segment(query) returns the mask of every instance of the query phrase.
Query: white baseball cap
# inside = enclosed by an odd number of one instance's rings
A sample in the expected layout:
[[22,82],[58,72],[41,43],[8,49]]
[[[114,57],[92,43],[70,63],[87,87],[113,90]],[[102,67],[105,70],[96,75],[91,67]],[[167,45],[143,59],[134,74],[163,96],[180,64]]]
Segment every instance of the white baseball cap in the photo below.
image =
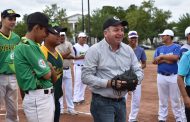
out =
[[165,29],[163,33],[159,34],[159,36],[161,36],[168,35],[173,37],[174,36],[174,32],[173,31],[169,29]]
[[80,32],[78,36],[79,37],[87,37],[87,36],[84,32]]
[[65,36],[67,34],[64,32],[60,32],[60,36],[63,35]]
[[133,38],[134,37],[138,38],[138,35],[136,31],[129,31],[128,36],[128,38]]
[[185,37],[187,37],[190,33],[190,26],[188,26],[185,30]]

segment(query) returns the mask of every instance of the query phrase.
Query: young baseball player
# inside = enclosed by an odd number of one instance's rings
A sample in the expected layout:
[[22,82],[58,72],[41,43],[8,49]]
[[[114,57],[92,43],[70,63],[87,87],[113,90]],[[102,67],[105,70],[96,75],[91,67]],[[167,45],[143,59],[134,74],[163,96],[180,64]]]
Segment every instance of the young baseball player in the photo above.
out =
[[[188,71],[184,66],[188,65],[188,63],[183,63],[185,62],[189,62],[185,59],[187,58],[183,58],[182,61],[180,59],[180,63],[178,65],[178,85],[180,89],[182,96],[183,97],[184,97],[183,94],[184,94],[182,89],[186,86],[184,84],[184,87],[180,86],[183,84],[180,82],[184,82],[184,80],[186,84],[187,83],[186,89],[187,89],[186,91],[188,92],[188,75],[189,75],[186,71],[186,70]],[[188,26],[185,30],[185,34],[184,34],[187,41],[187,43],[182,46],[180,50],[180,58],[182,57],[184,53],[190,50],[190,26]],[[182,101],[182,114],[183,122],[190,121],[189,112],[190,114],[188,107],[185,106],[188,106],[184,104],[185,100],[184,102],[185,99],[181,99]],[[189,56],[187,55],[185,56],[184,57]],[[180,88],[181,87],[183,88]]]
[[61,109],[61,113],[67,113],[72,115],[76,115],[77,113],[74,109],[73,99],[73,95],[72,80],[72,75],[71,71],[72,71],[71,69],[73,64],[74,54],[73,46],[72,46],[71,42],[67,41],[66,33],[64,31],[63,33],[64,29],[62,32],[60,32],[61,44],[56,47],[56,48],[61,54],[64,59],[63,66],[63,70],[62,87],[63,91],[65,91],[65,97],[64,97],[66,100],[67,107],[67,111],[64,111],[64,103],[63,105],[64,101],[62,96],[60,99]]
[[172,40],[174,36],[173,30],[167,29],[161,34],[158,35],[161,36],[162,40],[165,45],[158,47],[155,52],[154,57],[153,64],[159,65],[157,70],[158,74],[157,75],[157,82],[159,101],[159,107],[158,118],[159,122],[165,122],[167,118],[168,110],[168,100],[170,99],[174,115],[177,122],[181,122],[182,120],[182,111],[180,99],[180,95],[178,86],[177,81],[177,71],[178,69],[177,62],[179,58],[180,54],[180,48],[181,46],[177,44],[174,44]]
[[84,61],[84,57],[86,53],[89,48],[89,47],[86,43],[87,39],[87,35],[83,32],[79,33],[78,37],[78,41],[74,46],[75,53],[74,68],[75,81],[74,82],[74,95],[73,102],[76,104],[80,104],[84,102],[84,97],[85,93],[86,85],[82,83],[81,78],[81,70],[83,66]]
[[1,18],[2,24],[0,30],[0,109],[4,100],[5,102],[7,114],[6,112],[6,122],[18,122],[18,97],[17,90],[18,88],[16,78],[13,71],[9,68],[8,63],[4,61],[7,57],[15,47],[20,41],[20,37],[12,31],[16,23],[16,17],[20,17],[20,15],[15,12],[15,11],[11,9],[6,9],[8,10],[4,10],[1,14]]
[[59,122],[60,114],[60,107],[59,98],[63,95],[62,88],[62,84],[63,68],[63,60],[61,56],[62,55],[58,53],[55,49],[56,46],[60,44],[59,32],[56,29],[57,33],[52,33],[50,32],[48,36],[48,37],[45,38],[44,45],[40,47],[45,56],[46,60],[51,63],[54,68],[55,71],[57,76],[56,78],[56,82],[54,84],[54,95],[55,105],[55,109],[54,122]]
[[190,121],[190,71],[189,73],[190,69],[190,57],[189,59],[190,53],[189,49],[190,45],[189,47],[190,39],[190,26],[186,28],[185,32],[185,36],[187,39],[187,44],[184,45],[182,49],[181,47],[181,52],[187,52],[185,53],[180,53],[183,54],[178,64],[178,84],[181,94],[183,98],[183,100],[185,107],[185,113],[187,121],[188,122]]
[[54,118],[54,110],[55,108],[53,94],[53,83],[54,83],[56,79],[56,75],[54,69],[51,64],[52,63],[48,63],[44,55],[41,51],[39,45],[44,39],[48,36],[49,32],[54,33],[56,32],[48,25],[49,20],[47,16],[45,14],[38,12],[36,12],[29,15],[28,14],[27,21],[27,25],[28,31],[25,36],[21,39],[21,43],[15,47],[14,54],[14,62],[16,74],[16,79],[17,77],[18,84],[21,89],[25,94],[23,102],[23,108],[28,122],[53,122]]
[[119,75],[132,68],[137,76],[139,82],[143,79],[143,73],[135,54],[131,47],[123,43],[122,41],[124,37],[124,26],[127,26],[127,21],[121,21],[118,17],[113,17],[106,20],[103,25],[104,39],[98,43],[89,48],[85,56],[84,65],[82,69],[82,79],[83,83],[88,84],[92,93],[92,97],[90,109],[94,120],[94,122],[126,122],[126,103],[125,96],[127,92],[127,89],[120,92],[119,96],[115,91],[112,86],[119,88],[121,88],[123,81],[119,80],[113,80],[117,83],[113,84],[111,79]]
[[[128,36],[129,45],[134,51],[136,55],[139,62],[139,64],[142,68],[143,70],[146,66],[146,58],[147,60],[146,55],[144,49],[138,46],[138,37],[139,37],[136,31],[129,31]],[[135,122],[137,121],[137,117],[139,110],[140,106],[141,92],[141,84],[139,84],[138,86],[137,84],[136,90],[135,90],[132,92],[129,93],[132,94],[131,109],[129,116],[129,120],[127,121],[131,122]],[[128,93],[126,96],[126,100],[127,98]]]

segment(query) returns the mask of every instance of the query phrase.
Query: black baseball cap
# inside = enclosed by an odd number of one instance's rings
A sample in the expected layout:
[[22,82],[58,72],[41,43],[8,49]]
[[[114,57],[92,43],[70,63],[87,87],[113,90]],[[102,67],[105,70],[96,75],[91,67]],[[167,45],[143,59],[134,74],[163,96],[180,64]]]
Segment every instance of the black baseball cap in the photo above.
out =
[[66,27],[54,26],[53,28],[60,33],[61,32],[67,32],[67,28]]
[[20,15],[15,12],[15,11],[11,9],[7,9],[5,10],[1,13],[1,17],[5,18],[6,17],[20,17]]
[[59,32],[53,27],[48,27],[49,34],[50,33],[55,35],[59,35]]
[[109,18],[104,22],[103,26],[103,30],[104,30],[110,26],[114,26],[122,24],[120,25],[124,26],[127,26],[128,24],[128,22],[126,21],[122,21],[118,18],[115,16],[110,18]]
[[28,15],[27,19],[26,23],[27,21],[27,25],[32,24],[38,24],[48,29],[49,32],[53,34],[57,34],[58,32],[53,28],[52,27],[49,23],[49,19],[44,13],[38,12],[34,12],[36,13],[33,13],[29,15]]

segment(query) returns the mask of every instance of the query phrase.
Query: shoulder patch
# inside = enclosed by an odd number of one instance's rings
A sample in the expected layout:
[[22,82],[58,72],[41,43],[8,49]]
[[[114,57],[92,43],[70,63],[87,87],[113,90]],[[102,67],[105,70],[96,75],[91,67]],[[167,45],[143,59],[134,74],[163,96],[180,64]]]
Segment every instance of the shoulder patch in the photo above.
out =
[[46,68],[46,64],[44,60],[43,59],[39,59],[38,61],[38,65],[42,68]]

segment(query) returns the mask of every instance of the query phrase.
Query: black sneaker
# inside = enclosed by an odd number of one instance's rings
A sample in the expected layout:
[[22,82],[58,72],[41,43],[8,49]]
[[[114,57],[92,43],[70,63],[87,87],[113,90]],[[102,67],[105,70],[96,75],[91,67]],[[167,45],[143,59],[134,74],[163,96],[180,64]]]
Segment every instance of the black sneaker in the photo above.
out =
[[73,102],[75,106],[81,104],[78,102]]
[[83,100],[79,101],[80,104],[84,104],[85,102],[85,100]]

